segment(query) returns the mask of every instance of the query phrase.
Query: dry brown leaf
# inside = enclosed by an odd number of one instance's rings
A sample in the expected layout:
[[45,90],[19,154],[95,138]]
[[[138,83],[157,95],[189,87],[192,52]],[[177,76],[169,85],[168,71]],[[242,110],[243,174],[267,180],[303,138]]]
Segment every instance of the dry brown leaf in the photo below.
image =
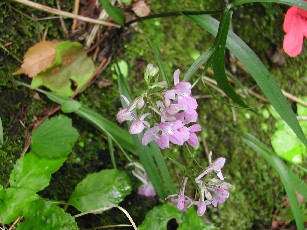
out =
[[58,43],[59,42],[43,41],[36,44],[30,48],[28,50],[24,56],[24,60],[21,69],[12,74],[25,74],[32,78],[38,74],[40,72],[46,69],[50,66],[55,63],[56,55],[55,48]]
[[133,8],[132,9],[138,17],[144,17],[150,14],[150,9],[148,5],[146,5],[146,3],[142,0],[140,1],[139,1],[133,4]]

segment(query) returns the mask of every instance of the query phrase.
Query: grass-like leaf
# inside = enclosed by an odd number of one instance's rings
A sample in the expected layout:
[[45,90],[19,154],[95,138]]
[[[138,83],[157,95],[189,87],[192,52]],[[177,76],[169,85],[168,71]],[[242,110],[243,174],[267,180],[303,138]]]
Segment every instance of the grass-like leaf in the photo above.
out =
[[99,0],[99,1],[103,7],[112,19],[116,22],[122,25],[123,25],[125,20],[125,16],[123,12],[118,8],[114,6],[111,5],[110,0]]
[[[253,51],[247,46],[245,42],[240,39],[235,33],[229,31],[226,43],[226,47],[236,56],[249,72],[254,79],[262,90],[264,94],[268,99],[274,108],[291,128],[305,145],[307,145],[307,141],[297,120],[295,115],[274,79],[261,61]],[[198,16],[200,15],[192,16],[185,16],[189,19],[200,26],[213,35],[216,36],[218,31],[219,26],[219,22],[215,19],[207,15]]]
[[[298,187],[302,185],[302,183],[298,183],[299,179],[294,176],[290,171],[287,167],[275,154],[271,153],[269,149],[260,141],[249,133],[243,133],[242,136],[245,143],[254,150],[268,162],[278,174],[282,182],[285,189],[290,202],[291,209],[295,219],[297,226],[299,230],[304,230],[304,224],[297,197],[295,193]],[[302,187],[298,190],[304,190]],[[306,190],[303,194],[306,195]],[[295,179],[295,181],[292,180]]]
[[253,3],[257,2],[262,3],[275,3],[284,4],[292,6],[296,6],[301,8],[307,10],[307,2],[305,2],[302,0],[236,0],[232,3],[231,7],[233,8],[240,5],[249,3]]

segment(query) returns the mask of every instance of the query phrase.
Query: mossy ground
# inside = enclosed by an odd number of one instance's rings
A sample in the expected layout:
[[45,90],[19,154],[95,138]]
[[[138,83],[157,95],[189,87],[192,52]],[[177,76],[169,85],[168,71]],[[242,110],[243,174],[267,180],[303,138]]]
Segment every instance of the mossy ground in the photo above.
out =
[[[233,121],[233,112],[229,107],[213,99],[199,99],[200,120],[209,149],[213,151],[213,158],[222,156],[227,158],[224,174],[235,187],[226,203],[217,209],[209,209],[205,217],[224,229],[258,229],[259,225],[269,227],[273,213],[285,194],[279,179],[275,172],[254,152],[247,147],[233,130],[250,132],[269,145],[269,135],[274,129],[274,122],[272,118],[264,119],[261,115],[245,110],[235,109],[236,121]],[[32,91],[9,82],[9,79],[17,79],[10,74],[18,68],[24,52],[36,42],[43,29],[48,27],[47,39],[64,39],[63,33],[58,20],[43,20],[38,23],[30,19],[32,14],[43,18],[48,15],[10,1],[0,2],[0,32],[2,45],[13,41],[13,45],[0,49],[0,60],[2,64],[0,70],[0,115],[3,123],[5,142],[0,148],[1,168],[0,182],[3,186],[8,180],[10,172],[23,147],[25,140],[25,131],[41,112],[54,104],[44,97],[40,100],[34,99]],[[193,62],[192,55],[203,52],[211,46],[214,40],[210,35],[182,17],[170,17],[172,18],[155,19],[138,23],[137,30],[129,29],[125,32],[131,35],[129,40],[124,43],[120,58],[125,60],[130,66],[128,80],[133,92],[137,93],[142,85],[142,73],[147,63],[155,63],[155,59],[147,41],[148,37],[158,49],[167,71],[170,75],[177,67],[184,73]],[[252,4],[236,9],[233,16],[234,31],[246,41],[267,66],[280,86],[296,96],[306,94],[306,69],[303,64],[307,56],[306,52],[296,59],[286,58],[285,64],[273,66],[270,60],[270,53],[281,47],[283,35],[282,28],[283,14],[287,7],[273,4]],[[80,138],[68,160],[60,170],[54,174],[50,186],[40,194],[44,197],[59,200],[66,200],[76,184],[88,174],[111,166],[106,138],[101,133],[84,121],[74,115],[70,115],[80,134]],[[120,105],[118,96],[117,83],[112,78],[112,72],[109,67],[102,75],[114,84],[101,89],[94,84],[77,99],[108,118],[113,119]],[[189,9],[219,9],[225,4],[221,0],[219,5],[214,1],[172,1],[151,1],[152,13]],[[137,223],[141,223],[147,211],[158,203],[157,199],[138,198],[135,191],[121,204],[126,208]],[[86,228],[110,224],[127,222],[126,218],[120,211],[115,211],[111,214],[93,215],[79,219],[79,225]],[[190,169],[196,171],[200,170],[187,150],[176,149],[173,153],[176,158]],[[191,151],[194,157],[204,168],[207,164],[206,154],[201,144],[197,149]],[[259,112],[268,106],[262,102],[250,97],[247,102]],[[169,167],[176,180],[179,189],[182,177],[177,168]],[[248,87],[254,85],[254,81],[244,73],[239,72],[240,77]],[[200,83],[193,91],[194,95],[208,94]],[[121,154],[116,153],[117,162],[121,167],[125,167],[125,160]],[[54,1],[45,1],[49,6],[53,6]],[[69,10],[72,5],[67,2],[66,6]],[[23,77],[19,77],[23,81],[28,81]]]

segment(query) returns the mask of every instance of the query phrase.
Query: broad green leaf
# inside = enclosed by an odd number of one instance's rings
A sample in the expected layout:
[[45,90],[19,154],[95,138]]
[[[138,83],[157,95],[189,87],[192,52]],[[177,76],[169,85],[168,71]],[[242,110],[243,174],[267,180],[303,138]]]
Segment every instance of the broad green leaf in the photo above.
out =
[[186,210],[186,211],[182,216],[182,218],[179,225],[178,230],[189,230],[193,229],[212,230],[217,230],[219,229],[211,224],[206,223],[202,217],[198,216],[196,211],[194,207],[191,207]]
[[235,91],[228,81],[227,78],[225,70],[225,52],[227,36],[229,29],[230,22],[231,18],[231,12],[226,8],[222,14],[221,23],[219,24],[218,33],[217,33],[215,42],[214,47],[215,50],[212,56],[212,63],[214,72],[214,76],[217,83],[218,87],[224,91],[226,95],[239,105],[243,107],[248,108],[248,107],[236,93]]
[[1,117],[0,118],[0,145],[3,145],[4,141],[3,143],[3,129]]
[[214,51],[215,50],[211,47],[198,57],[195,61],[190,67],[186,73],[184,77],[184,81],[189,81],[189,80],[194,73],[211,57]]
[[[276,110],[296,134],[303,143],[307,146],[307,141],[303,132],[293,112],[286,99],[277,85],[274,79],[270,74],[264,65],[257,56],[237,35],[230,31],[229,31],[226,43],[226,47],[236,56],[245,67],[257,83],[265,95]],[[185,16],[189,19],[199,25],[213,35],[216,36],[218,31],[219,23],[217,20],[207,15],[198,16],[200,15],[192,16]]]
[[170,79],[169,79],[165,69],[162,61],[159,55],[159,53],[156,48],[148,38],[148,41],[153,52],[155,56],[157,63],[159,67],[159,70],[161,74],[164,81],[166,81],[169,87],[171,86]]
[[29,206],[32,201],[36,200],[40,197],[34,192],[30,190],[22,189],[9,188],[7,189],[0,190],[0,223],[4,224],[8,224],[16,220],[18,216],[22,216],[25,209]]
[[[111,137],[115,143],[130,152],[134,154],[135,154],[135,150],[131,135],[124,129],[120,127],[106,118],[99,114],[93,110],[81,104],[80,108],[74,111],[76,114],[94,126],[102,132],[105,133]],[[50,93],[42,90],[38,90],[38,91],[43,93],[48,96],[48,98],[60,104],[61,105],[65,103],[71,103],[75,100],[62,96],[55,93]]]
[[127,195],[131,193],[132,187],[131,182],[129,176],[125,172],[114,169],[110,169],[108,170],[103,170],[97,173],[90,174],[83,180],[79,183],[71,195],[68,203],[72,205],[80,211],[83,212],[92,210],[100,208],[111,207],[117,206],[124,198]]
[[139,230],[167,230],[167,224],[171,219],[175,218],[176,220],[180,220],[181,218],[182,213],[174,206],[166,203],[167,204],[160,205],[155,207],[150,211],[147,213],[145,218],[141,225],[139,226]]
[[179,225],[178,230],[185,230],[198,229],[207,230],[212,229],[217,230],[218,228],[204,222],[203,218],[198,216],[194,207],[193,206],[186,210],[186,212],[182,212],[177,209],[176,206],[167,203],[165,204],[154,207],[151,211],[150,210],[147,214],[143,222],[139,227],[140,230],[167,230],[167,223],[174,218]]
[[233,8],[240,5],[248,3],[260,2],[263,3],[273,3],[286,4],[292,6],[296,6],[301,8],[307,10],[307,3],[302,0],[235,0],[231,5],[232,9]]
[[41,73],[34,77],[31,84],[31,88],[37,88],[43,85],[47,87],[53,91],[66,96],[71,96],[74,92],[73,87],[77,90],[81,88],[87,80],[91,77],[95,70],[95,68],[92,60],[86,56],[86,55],[81,44],[76,42],[64,41],[66,42],[60,42],[56,47],[56,59],[55,64],[48,68],[48,70]]
[[99,0],[99,1],[105,10],[112,19],[116,22],[122,25],[123,25],[125,20],[125,16],[122,11],[118,8],[114,6],[111,5],[110,0]]
[[41,229],[47,230],[64,229],[70,230],[79,229],[75,220],[70,214],[66,213],[63,209],[52,203],[44,200],[41,198],[32,202],[24,208],[23,213],[24,221],[18,223],[17,230]]
[[18,159],[10,176],[10,186],[14,188],[32,190],[33,192],[37,192],[42,190],[49,185],[49,182],[51,178],[51,174],[55,172],[62,166],[66,159],[65,157],[63,158],[54,159],[44,158],[36,155],[32,153],[27,153],[23,158]]
[[67,156],[72,150],[72,148],[77,139],[79,135],[76,129],[72,127],[72,123],[70,119],[64,116],[57,116],[46,121],[41,125],[40,125],[38,129],[33,132],[32,141],[32,152],[39,156],[43,157],[52,158],[63,158]]
[[288,198],[290,202],[291,209],[295,219],[297,226],[298,230],[302,230],[304,229],[304,225],[298,201],[295,193],[296,187],[296,185],[294,185],[292,180],[293,178],[290,173],[289,175],[289,170],[287,167],[278,157],[271,153],[269,149],[261,142],[249,133],[243,133],[242,138],[243,136],[243,141],[250,147],[254,150],[268,162],[278,174],[282,182],[287,194]]

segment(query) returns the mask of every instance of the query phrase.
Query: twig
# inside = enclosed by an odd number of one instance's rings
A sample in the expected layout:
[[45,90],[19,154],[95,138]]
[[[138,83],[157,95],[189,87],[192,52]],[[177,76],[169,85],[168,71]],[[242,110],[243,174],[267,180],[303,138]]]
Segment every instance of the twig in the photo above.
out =
[[74,14],[68,12],[55,9],[41,4],[36,3],[26,0],[13,0],[15,1],[22,4],[26,5],[30,7],[44,11],[50,13],[74,19],[76,19],[90,23],[103,25],[106,26],[112,26],[118,28],[122,27],[121,26],[117,24],[104,21],[100,20],[98,20],[82,16]]
[[[80,0],[75,0],[74,8],[73,13],[76,15],[78,15],[79,11]],[[76,20],[78,19],[74,19],[73,22],[72,27],[71,29],[73,33],[75,30],[76,30],[78,21]]]
[[306,120],[307,122],[307,116],[297,116],[297,120],[304,120],[305,121]]
[[22,216],[19,216],[10,227],[8,230],[13,230],[16,224],[19,223],[22,218]]
[[[59,16],[60,23],[64,33],[66,36],[67,37],[68,35],[68,31],[65,24],[64,20],[62,16]],[[56,2],[58,10],[61,10],[60,4],[60,0],[56,0]]]
[[209,159],[209,152],[207,144],[206,139],[203,133],[204,132],[200,132],[201,138],[205,152],[208,159]]
[[306,102],[295,96],[289,93],[284,90],[282,90],[282,92],[284,95],[285,96],[290,99],[294,101],[303,105],[303,106],[307,107],[307,102]]

